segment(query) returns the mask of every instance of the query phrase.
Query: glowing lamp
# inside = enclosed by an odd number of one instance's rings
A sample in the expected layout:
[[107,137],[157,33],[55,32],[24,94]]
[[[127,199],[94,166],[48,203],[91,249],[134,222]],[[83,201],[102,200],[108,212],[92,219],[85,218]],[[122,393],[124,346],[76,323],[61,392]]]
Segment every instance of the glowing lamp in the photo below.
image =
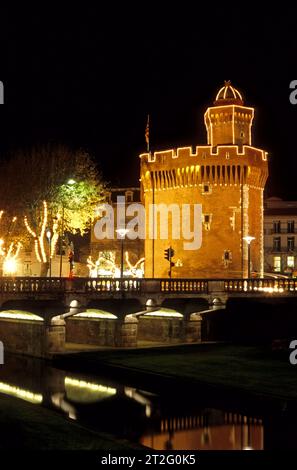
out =
[[245,240],[247,242],[248,246],[248,278],[252,277],[251,276],[250,263],[251,265],[251,243],[254,239],[255,241],[255,237],[248,235],[244,237],[243,236],[243,240]]
[[12,258],[9,258],[5,260],[3,264],[3,270],[6,274],[10,274],[11,275],[16,273],[17,269],[17,264],[16,260]]
[[123,228],[119,228],[121,229],[117,229],[116,231],[120,237],[120,238],[124,238],[125,236],[129,231],[130,230]]
[[250,244],[254,239],[255,241],[255,237],[251,236],[248,235],[248,236],[243,237],[243,241],[244,239],[248,244],[249,246]]

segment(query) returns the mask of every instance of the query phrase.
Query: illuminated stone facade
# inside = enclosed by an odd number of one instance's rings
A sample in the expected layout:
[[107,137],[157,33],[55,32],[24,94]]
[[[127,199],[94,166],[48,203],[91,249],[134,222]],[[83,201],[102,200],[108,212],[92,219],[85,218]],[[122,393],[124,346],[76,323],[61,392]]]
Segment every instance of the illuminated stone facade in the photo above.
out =
[[[94,230],[97,219],[96,219],[91,232],[91,255],[94,262],[97,260],[100,254],[108,258],[113,260],[113,263],[109,262],[104,265],[98,267],[91,276],[109,277],[120,276],[119,272],[121,263],[121,243],[116,232],[118,220],[117,221],[118,209],[117,202],[120,197],[124,198],[123,212],[126,212],[128,205],[136,203],[140,203],[140,189],[136,187],[129,187],[127,188],[111,188],[105,195],[105,202],[111,205],[114,211],[114,230],[112,238],[97,239]],[[138,266],[143,272],[142,265],[138,263],[143,259],[144,253],[144,240],[138,238],[133,240],[126,236],[124,242],[124,257],[123,262],[124,276],[131,276],[131,267]],[[125,223],[127,224],[132,217],[126,216]],[[116,273],[112,268],[112,264],[116,266]],[[142,275],[138,270],[134,275]]]
[[244,239],[248,234],[256,238],[251,245],[251,269],[259,275],[263,274],[263,191],[268,175],[267,152],[252,146],[252,123],[255,109],[245,106],[241,94],[227,81],[217,94],[214,105],[207,109],[204,116],[207,133],[207,145],[180,148],[146,153],[141,155],[141,176],[142,194],[147,216],[147,235],[149,231],[149,213],[151,204],[196,204],[202,204],[202,244],[199,250],[184,250],[184,239],[172,239],[172,215],[169,210],[169,239],[150,239],[146,235],[145,248],[145,277],[168,277],[168,261],[164,259],[164,250],[171,245],[176,252],[173,260],[176,264],[172,270],[172,277],[190,278],[194,277],[227,278],[247,276],[248,268],[248,246]]

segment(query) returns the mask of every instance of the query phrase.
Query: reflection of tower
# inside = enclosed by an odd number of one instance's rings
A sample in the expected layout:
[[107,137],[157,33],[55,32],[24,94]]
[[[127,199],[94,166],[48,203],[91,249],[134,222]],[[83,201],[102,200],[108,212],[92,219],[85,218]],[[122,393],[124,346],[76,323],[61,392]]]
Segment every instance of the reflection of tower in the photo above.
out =
[[[228,82],[217,93],[213,104],[205,112],[204,119],[207,132],[207,144],[194,147],[185,147],[141,154],[141,178],[146,215],[146,233],[153,235],[152,224],[156,230],[156,239],[154,243],[154,253],[155,259],[153,264],[152,240],[147,238],[145,242],[145,256],[146,260],[145,273],[146,277],[167,277],[167,265],[163,255],[165,249],[172,245],[182,265],[173,271],[173,277],[239,277],[246,276],[248,255],[246,243],[243,243],[243,237],[250,235],[255,237],[251,251],[251,259],[254,270],[263,274],[263,192],[268,174],[267,152],[252,146],[252,128],[254,109],[245,105],[241,93]],[[184,245],[185,237],[178,237],[176,226],[183,221],[182,209],[185,204],[190,204],[191,229],[193,232],[193,203],[202,204],[202,246],[198,249],[186,249]],[[161,230],[166,225],[168,229],[168,236],[162,239]],[[160,213],[162,203],[167,209],[168,214]],[[155,207],[153,211],[151,205],[154,201]],[[152,218],[152,212],[157,216]]]

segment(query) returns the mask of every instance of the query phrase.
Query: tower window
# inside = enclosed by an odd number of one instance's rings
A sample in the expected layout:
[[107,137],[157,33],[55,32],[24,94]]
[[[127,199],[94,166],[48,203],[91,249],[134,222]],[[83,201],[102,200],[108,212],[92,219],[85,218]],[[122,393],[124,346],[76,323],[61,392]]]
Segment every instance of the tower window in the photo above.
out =
[[243,131],[240,132],[240,137],[243,138],[244,138],[245,135]]
[[230,250],[224,250],[223,257],[222,257],[223,259],[223,263],[226,268],[228,267],[228,266],[232,261],[232,254]]
[[229,251],[225,251],[224,254],[224,260],[229,261],[230,259],[230,252]]
[[210,226],[212,218],[212,214],[204,214],[203,217],[203,222],[204,228],[207,232],[208,231],[210,230]]
[[202,189],[202,194],[210,194],[211,192],[211,186],[208,184],[203,184]]

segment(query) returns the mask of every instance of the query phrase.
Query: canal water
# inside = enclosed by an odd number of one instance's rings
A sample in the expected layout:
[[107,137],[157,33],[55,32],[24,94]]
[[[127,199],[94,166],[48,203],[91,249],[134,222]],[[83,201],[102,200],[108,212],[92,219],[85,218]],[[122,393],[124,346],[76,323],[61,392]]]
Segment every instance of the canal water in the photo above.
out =
[[99,376],[69,372],[55,368],[41,360],[26,357],[7,355],[4,364],[0,369],[0,392],[32,403],[36,407],[43,406],[53,410],[69,420],[73,420],[90,429],[103,432],[141,444],[153,449],[166,450],[248,450],[252,449],[259,450],[277,448],[293,448],[295,444],[294,420],[291,424],[285,415],[275,416],[261,416],[260,412],[250,414],[231,407],[219,407],[205,406],[198,396],[190,398],[187,390],[182,394],[175,395],[173,391],[157,395],[147,390],[138,389],[126,383],[121,383]]

